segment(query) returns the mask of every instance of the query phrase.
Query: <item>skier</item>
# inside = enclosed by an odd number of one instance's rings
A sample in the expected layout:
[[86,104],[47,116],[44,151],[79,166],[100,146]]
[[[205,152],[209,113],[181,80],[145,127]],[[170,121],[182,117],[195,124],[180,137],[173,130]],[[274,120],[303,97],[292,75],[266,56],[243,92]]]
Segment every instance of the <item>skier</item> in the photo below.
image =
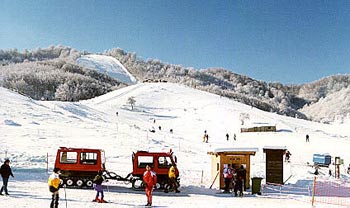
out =
[[8,195],[9,195],[7,187],[9,178],[9,176],[15,177],[14,176],[11,169],[9,165],[10,164],[10,160],[8,159],[6,159],[4,163],[1,167],[0,169],[0,173],[2,177],[3,183],[3,185],[0,192],[0,195],[3,195],[2,192],[5,191],[5,194]]
[[310,135],[306,134],[306,142],[309,142],[309,136]]
[[232,170],[230,166],[230,164],[226,164],[224,165],[223,174],[225,184],[225,188],[224,193],[230,193],[230,183],[233,175],[232,174]]
[[52,194],[52,198],[50,206],[50,208],[58,208],[59,195],[60,181],[59,175],[60,173],[60,169],[58,168],[54,168],[53,172],[50,176],[48,180],[49,190]]
[[156,184],[157,180],[156,173],[153,171],[152,171],[150,166],[148,164],[146,167],[146,170],[143,175],[143,180],[145,184],[145,190],[147,198],[147,204],[144,206],[152,206],[152,194],[154,187]]
[[[96,196],[94,200],[92,201],[94,202],[103,203],[107,203],[104,199],[104,194],[102,184],[103,181],[105,181],[105,177],[101,174],[103,174],[103,171],[101,170],[99,170],[97,175],[95,177],[93,181],[94,185],[93,185],[95,190],[97,191]],[[101,199],[99,199],[99,194],[101,195]]]
[[152,125],[152,127],[149,131],[153,133],[155,133],[155,129]]
[[229,134],[227,132],[226,137],[227,141],[229,141]]
[[[169,168],[168,174],[169,182],[170,187],[174,187],[173,188],[176,193],[180,193],[180,191],[178,189],[176,179],[176,166],[175,164],[173,165]],[[166,188],[165,190],[166,194],[168,191]]]
[[288,150],[287,150],[285,154],[285,162],[289,162],[291,154]]
[[314,166],[315,170],[314,175],[319,175],[319,166],[317,164]]
[[206,142],[207,138],[208,134],[207,136],[207,131],[205,129],[203,137],[203,142]]

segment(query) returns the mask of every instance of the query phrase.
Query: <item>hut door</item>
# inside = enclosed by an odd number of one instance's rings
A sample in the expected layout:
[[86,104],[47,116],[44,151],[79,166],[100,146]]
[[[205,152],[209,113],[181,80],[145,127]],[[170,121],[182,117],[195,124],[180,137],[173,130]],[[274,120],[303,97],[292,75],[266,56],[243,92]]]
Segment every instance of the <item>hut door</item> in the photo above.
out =
[[267,150],[266,153],[266,182],[270,183],[283,184],[283,150]]

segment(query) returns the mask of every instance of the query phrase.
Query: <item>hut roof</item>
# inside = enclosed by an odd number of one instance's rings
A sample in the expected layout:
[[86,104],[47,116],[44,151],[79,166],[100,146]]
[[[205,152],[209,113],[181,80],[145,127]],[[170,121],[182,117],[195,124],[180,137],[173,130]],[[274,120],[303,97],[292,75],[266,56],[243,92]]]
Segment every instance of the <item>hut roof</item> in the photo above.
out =
[[210,152],[208,152],[208,154],[213,155],[223,154],[224,155],[255,155],[256,152],[258,152],[258,148],[217,148]]
[[264,146],[263,149],[264,153],[265,151],[266,150],[283,150],[283,151],[287,150],[286,146]]
[[241,126],[244,128],[249,128],[258,127],[262,127],[266,126],[267,127],[271,126],[275,126],[277,125],[272,123],[266,122],[245,122],[245,124]]

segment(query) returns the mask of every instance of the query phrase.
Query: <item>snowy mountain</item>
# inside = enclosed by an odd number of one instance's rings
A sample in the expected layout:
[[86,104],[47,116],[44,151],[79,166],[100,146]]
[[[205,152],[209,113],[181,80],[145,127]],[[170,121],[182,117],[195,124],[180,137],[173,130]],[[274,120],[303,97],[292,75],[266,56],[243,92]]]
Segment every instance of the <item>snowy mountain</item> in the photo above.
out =
[[84,55],[77,59],[76,61],[78,65],[88,68],[93,69],[101,73],[106,74],[124,83],[129,85],[131,84],[135,84],[137,81],[119,61],[115,58],[109,56],[92,54],[90,55]]
[[350,87],[344,88],[330,94],[320,99],[316,102],[311,105],[305,106],[300,111],[307,113],[311,119],[317,121],[330,122],[334,121],[331,119],[333,117],[335,122],[346,123],[350,124],[350,111],[349,107],[350,101]]
[[[292,186],[309,187],[313,180],[313,168],[307,165],[312,162],[312,154],[317,153],[326,153],[343,158],[346,165],[350,162],[350,153],[348,149],[350,142],[350,130],[346,124],[322,124],[265,112],[220,96],[197,90],[181,85],[169,83],[139,83],[106,94],[87,101],[77,102],[36,101],[0,87],[0,125],[1,139],[0,152],[1,158],[10,158],[15,177],[10,179],[9,185],[10,197],[0,197],[1,202],[6,208],[19,207],[44,207],[49,205],[51,196],[47,189],[46,154],[49,153],[48,164],[51,171],[54,164],[56,151],[60,146],[73,147],[100,148],[106,151],[107,169],[124,176],[132,171],[131,154],[138,150],[167,151],[171,148],[177,154],[181,180],[181,194],[177,196],[156,191],[153,201],[157,206],[174,207],[231,207],[233,202],[236,206],[255,207],[280,207],[282,202],[284,207],[310,207],[310,197],[306,194],[299,194],[294,190],[288,195],[274,195],[252,196],[247,193],[247,197],[238,199],[228,195],[218,194],[216,187],[209,189],[211,182],[211,159],[207,152],[217,148],[258,148],[257,154],[251,158],[251,176],[265,176],[266,159],[262,149],[266,146],[286,146],[292,153],[291,162],[284,164],[284,178]],[[114,202],[102,206],[113,207],[132,207],[145,204],[145,193],[132,191],[129,184],[110,181],[105,188],[106,199]],[[67,205],[72,208],[85,207],[98,207],[90,201],[95,195],[95,191],[84,189],[61,189],[61,208],[65,205],[64,197],[66,192]],[[277,132],[251,133],[240,133],[241,122],[239,118],[241,113],[249,114],[248,124],[267,123],[276,124]],[[201,138],[205,129],[209,135],[209,143],[203,143]],[[136,101],[133,111],[126,101],[132,96]],[[226,140],[226,133],[237,135],[237,140]],[[345,179],[349,178],[342,167],[340,176]],[[310,143],[305,143],[305,134],[310,134]],[[332,205],[319,203],[316,207],[332,207]],[[156,129],[155,133],[149,132],[152,128]],[[329,170],[321,170],[322,175]]]
[[[150,59],[144,60],[133,52],[127,52],[119,48],[108,49],[101,56],[78,51],[69,47],[61,46],[51,46],[47,48],[20,51],[16,50],[0,50],[0,86],[19,92],[37,100],[46,99],[44,100],[78,101],[92,98],[131,84],[135,84],[137,80],[154,82],[163,81],[182,84],[194,88],[226,97],[265,111],[295,117],[326,123],[335,121],[342,122],[350,116],[350,103],[346,93],[350,88],[350,74],[344,74],[329,76],[313,82],[299,85],[285,85],[278,82],[270,83],[255,79],[220,68],[212,68],[200,70],[179,65],[165,63],[157,59]],[[337,107],[333,107],[333,103],[337,103]]]

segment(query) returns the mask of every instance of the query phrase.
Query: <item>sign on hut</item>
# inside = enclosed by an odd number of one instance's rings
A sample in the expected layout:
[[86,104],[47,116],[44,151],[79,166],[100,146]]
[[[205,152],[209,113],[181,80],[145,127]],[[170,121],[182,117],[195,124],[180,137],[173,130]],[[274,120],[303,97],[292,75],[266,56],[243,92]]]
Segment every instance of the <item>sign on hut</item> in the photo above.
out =
[[283,179],[283,156],[286,150],[286,147],[274,147],[269,146],[271,147],[264,147],[262,152],[266,153],[266,183],[283,184],[284,184]]
[[243,166],[246,170],[245,187],[248,188],[250,187],[250,156],[255,154],[258,150],[258,148],[220,148],[215,150],[212,152],[208,152],[208,154],[212,155],[212,178],[211,176],[212,184],[216,187],[222,189],[225,187],[223,175],[224,164],[230,164],[233,168],[237,169]]

